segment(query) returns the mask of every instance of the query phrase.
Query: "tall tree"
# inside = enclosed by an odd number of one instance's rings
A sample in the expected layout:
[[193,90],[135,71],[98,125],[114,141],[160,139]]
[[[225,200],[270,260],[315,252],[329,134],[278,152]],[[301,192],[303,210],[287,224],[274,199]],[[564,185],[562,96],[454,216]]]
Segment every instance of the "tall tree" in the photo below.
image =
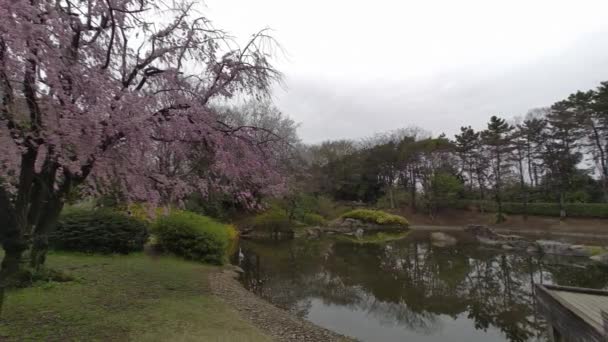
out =
[[497,222],[501,222],[505,219],[503,214],[502,205],[502,192],[503,179],[509,168],[509,160],[508,155],[513,150],[511,133],[513,130],[513,126],[509,125],[505,120],[493,115],[487,125],[487,129],[481,132],[483,143],[487,148],[489,153],[492,167],[492,172],[494,180],[494,195],[497,206]]
[[566,217],[565,204],[565,195],[571,188],[573,178],[577,171],[577,166],[582,160],[582,154],[579,149],[580,145],[580,140],[583,135],[583,130],[580,122],[581,118],[574,110],[571,103],[565,100],[555,103],[547,117],[548,128],[545,138],[543,157],[547,170],[549,183],[553,185],[557,190],[560,207],[560,218]]
[[[195,2],[176,1],[169,3],[151,0],[18,1],[0,0],[0,155],[2,159],[3,178],[0,187],[0,212],[8,218],[2,225],[1,237],[5,255],[0,273],[0,290],[2,294],[8,278],[20,267],[23,252],[31,246],[31,266],[36,269],[44,262],[48,234],[53,227],[66,198],[76,187],[83,186],[93,193],[108,184],[119,185],[131,199],[159,202],[163,197],[178,200],[191,191],[207,191],[197,185],[206,184],[207,178],[197,182],[195,173],[188,172],[191,165],[180,163],[179,168],[161,166],[166,160],[162,146],[169,147],[172,160],[188,160],[193,144],[203,144],[212,158],[209,168],[223,183],[222,188],[236,189],[251,182],[258,188],[275,190],[282,181],[274,166],[275,145],[258,140],[257,128],[249,125],[237,126],[224,122],[207,104],[214,99],[240,94],[266,95],[279,74],[269,63],[268,54],[261,48],[273,42],[264,32],[260,32],[241,48],[222,31],[212,28],[208,19],[199,15]],[[238,194],[245,201],[252,195],[245,189]]]
[[475,131],[471,126],[460,128],[460,134],[455,134],[455,142],[456,152],[460,161],[460,172],[466,180],[469,192],[473,191],[475,177],[477,168],[476,164],[479,159],[477,155],[479,153],[480,133]]

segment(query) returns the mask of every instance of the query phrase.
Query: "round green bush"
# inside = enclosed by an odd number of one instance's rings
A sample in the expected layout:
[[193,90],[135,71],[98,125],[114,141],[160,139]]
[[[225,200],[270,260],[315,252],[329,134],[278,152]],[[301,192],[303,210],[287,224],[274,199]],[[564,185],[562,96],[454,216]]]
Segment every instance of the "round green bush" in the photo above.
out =
[[181,211],[172,211],[169,215],[159,218],[153,227],[160,247],[179,256],[192,260],[215,264],[223,264],[226,260],[231,237],[232,226],[226,225],[218,222],[208,217],[202,216],[191,212]]
[[49,236],[49,243],[52,248],[63,250],[105,253],[119,253],[126,254],[131,252],[142,251],[148,236],[148,230],[145,222],[118,212],[107,210],[96,210],[78,209],[67,212],[61,216],[56,228]]
[[364,222],[376,224],[380,225],[393,226],[408,227],[409,225],[408,221],[404,217],[387,213],[382,211],[377,210],[363,209],[357,209],[348,212],[342,215],[343,218],[347,218],[356,219]]

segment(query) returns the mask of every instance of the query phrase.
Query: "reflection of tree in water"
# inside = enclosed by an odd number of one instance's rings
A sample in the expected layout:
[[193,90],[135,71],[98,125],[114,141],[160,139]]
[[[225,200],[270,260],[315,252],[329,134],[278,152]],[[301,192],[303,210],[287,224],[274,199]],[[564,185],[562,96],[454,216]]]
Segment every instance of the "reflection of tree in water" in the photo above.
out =
[[491,327],[499,328],[510,341],[543,340],[545,327],[536,310],[532,285],[536,282],[548,282],[574,286],[605,287],[608,282],[608,275],[605,270],[596,266],[587,267],[574,265],[565,259],[540,259],[523,254],[507,253],[460,245],[448,248],[433,247],[426,241],[407,240],[383,246],[337,243],[330,240],[288,242],[279,244],[257,243],[249,246],[254,253],[247,253],[242,266],[246,271],[242,279],[247,287],[278,305],[289,309],[303,317],[309,313],[312,298],[318,298],[326,304],[338,305],[365,312],[387,326],[401,326],[424,335],[440,329],[441,320],[438,315],[446,315],[455,318],[463,314],[473,321],[476,329],[486,330]]

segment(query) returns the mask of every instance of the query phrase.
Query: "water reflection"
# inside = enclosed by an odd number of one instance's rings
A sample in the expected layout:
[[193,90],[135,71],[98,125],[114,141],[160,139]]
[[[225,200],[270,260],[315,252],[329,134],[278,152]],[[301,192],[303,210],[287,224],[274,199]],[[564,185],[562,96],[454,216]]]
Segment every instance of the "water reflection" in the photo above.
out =
[[544,323],[536,311],[532,284],[537,282],[598,288],[605,288],[608,284],[608,273],[604,268],[580,259],[564,258],[540,258],[527,255],[480,248],[474,245],[462,244],[447,248],[435,247],[429,243],[428,236],[422,235],[383,245],[361,245],[327,239],[274,242],[243,242],[242,247],[244,254],[241,265],[245,272],[242,279],[246,287],[274,303],[302,317],[333,330],[368,341],[393,341],[404,340],[427,341],[463,340],[472,341],[546,341]]

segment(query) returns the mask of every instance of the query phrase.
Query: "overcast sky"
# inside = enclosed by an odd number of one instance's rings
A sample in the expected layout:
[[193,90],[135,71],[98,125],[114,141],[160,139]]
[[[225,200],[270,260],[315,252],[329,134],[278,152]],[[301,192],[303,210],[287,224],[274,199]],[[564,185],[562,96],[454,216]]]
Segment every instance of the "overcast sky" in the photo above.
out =
[[549,105],[575,91],[593,88],[608,77],[608,0],[602,0],[500,0],[380,0],[368,1],[346,0],[206,0],[207,14],[216,26],[244,38],[264,27],[271,27],[287,55],[278,57],[276,65],[285,75],[284,89],[275,90],[275,99],[280,109],[301,124],[299,132],[305,142],[313,143],[329,139],[366,137],[378,132],[409,126],[419,126],[437,134],[444,132],[451,135],[464,125],[482,128],[490,115],[500,115],[508,118],[525,114],[528,109]]

